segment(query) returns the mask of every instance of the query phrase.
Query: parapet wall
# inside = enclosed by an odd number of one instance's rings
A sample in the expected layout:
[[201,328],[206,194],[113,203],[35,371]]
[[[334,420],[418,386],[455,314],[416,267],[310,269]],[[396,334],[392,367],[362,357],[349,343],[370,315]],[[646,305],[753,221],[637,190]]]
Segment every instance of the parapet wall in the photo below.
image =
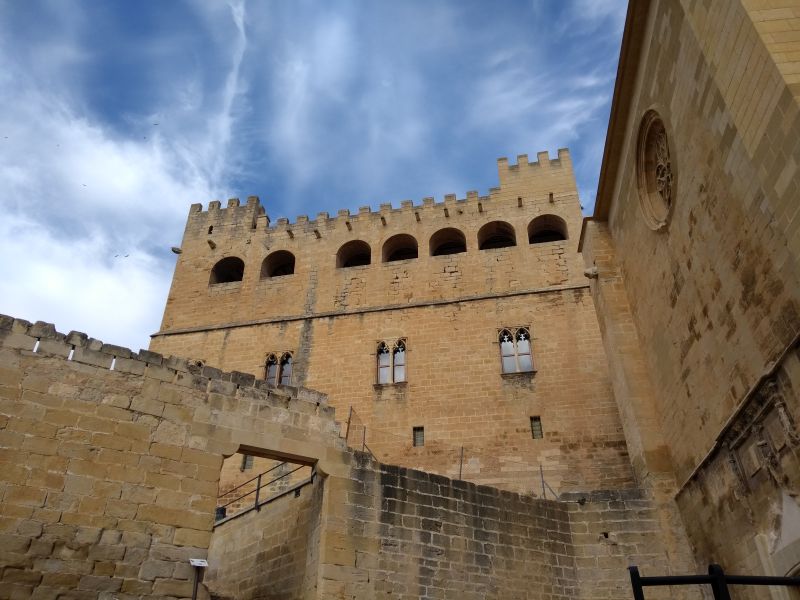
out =
[[193,574],[188,558],[207,558],[223,458],[243,448],[264,456],[288,457],[314,465],[319,473],[331,474],[350,461],[333,415],[322,394],[303,389],[267,390],[250,375],[222,372],[176,358],[109,345],[77,332],[58,333],[52,324],[0,317],[0,545],[0,598],[55,598],[68,591],[70,598],[190,598]]
[[333,218],[327,211],[319,212],[314,220],[307,215],[299,215],[293,221],[285,217],[280,217],[273,223],[261,204],[259,196],[249,196],[243,207],[239,198],[228,199],[225,208],[219,200],[209,202],[207,211],[203,211],[202,203],[195,203],[190,206],[186,235],[201,236],[212,234],[220,228],[233,229],[241,233],[249,229],[264,229],[273,234],[298,235],[318,238],[321,231],[338,225],[346,227],[354,222],[379,223],[384,226],[387,216],[400,217],[407,214],[418,215],[428,212],[462,208],[468,204],[481,204],[494,201],[501,189],[522,188],[540,187],[536,199],[528,196],[527,201],[544,199],[549,202],[551,198],[547,189],[552,188],[552,202],[575,198],[574,191],[563,191],[559,182],[553,180],[565,177],[574,178],[571,159],[567,148],[558,149],[557,158],[550,160],[548,151],[538,152],[536,161],[529,163],[527,154],[517,155],[517,164],[509,164],[507,157],[499,158],[497,162],[500,187],[491,188],[489,195],[481,195],[475,190],[466,191],[466,197],[458,199],[455,193],[445,194],[442,202],[436,202],[435,197],[426,197],[419,203],[409,200],[402,200],[397,208],[391,203],[381,203],[378,212],[367,205],[359,207],[358,212],[352,215],[350,209],[340,209]]

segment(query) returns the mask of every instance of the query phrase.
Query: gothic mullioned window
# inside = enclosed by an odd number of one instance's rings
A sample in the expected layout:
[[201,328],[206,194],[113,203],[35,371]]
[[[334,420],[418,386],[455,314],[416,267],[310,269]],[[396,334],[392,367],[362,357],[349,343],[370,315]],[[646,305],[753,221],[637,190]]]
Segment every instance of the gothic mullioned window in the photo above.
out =
[[499,333],[499,340],[502,370],[503,374],[534,372],[532,357],[529,328],[525,327],[519,327],[517,328],[504,328]]
[[290,352],[272,353],[268,355],[265,366],[265,380],[269,386],[284,385],[290,385],[292,372],[293,358]]
[[377,349],[377,384],[383,384],[401,383],[406,381],[406,344],[405,340],[401,339],[392,344],[383,341],[379,342]]

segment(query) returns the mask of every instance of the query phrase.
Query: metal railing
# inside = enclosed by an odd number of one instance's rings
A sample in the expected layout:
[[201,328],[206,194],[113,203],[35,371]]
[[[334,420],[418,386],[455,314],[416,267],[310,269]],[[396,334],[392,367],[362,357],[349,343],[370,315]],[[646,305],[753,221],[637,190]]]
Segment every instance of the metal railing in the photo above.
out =
[[[223,497],[229,497],[230,495],[255,482],[255,488],[240,495],[239,495],[216,507],[215,520],[217,522],[234,515],[228,515],[227,512],[228,507],[250,496],[254,494],[253,505],[242,508],[236,514],[254,509],[259,511],[262,504],[261,490],[305,468],[312,469],[307,465],[299,464],[293,469],[277,476],[264,483],[263,481],[266,475],[281,468],[294,463],[282,462],[248,480],[226,492]],[[310,475],[313,477],[313,468]]]
[[629,567],[630,576],[634,600],[645,600],[643,587],[660,586],[691,585],[699,585],[706,584],[711,586],[713,594],[715,600],[731,600],[728,585],[785,586],[800,586],[800,577],[752,576],[730,575],[725,574],[721,566],[717,564],[711,564],[708,568],[708,575],[649,576],[651,577],[643,577],[639,574],[638,567],[634,566]]

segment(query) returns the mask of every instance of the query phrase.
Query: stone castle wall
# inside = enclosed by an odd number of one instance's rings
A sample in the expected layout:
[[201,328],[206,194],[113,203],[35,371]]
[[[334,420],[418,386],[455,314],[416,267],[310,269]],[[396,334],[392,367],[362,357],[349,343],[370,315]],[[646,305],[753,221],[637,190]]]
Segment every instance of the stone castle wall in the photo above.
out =
[[[294,381],[324,391],[341,416],[351,408],[366,427],[366,444],[381,460],[522,491],[540,488],[540,465],[550,486],[557,492],[631,486],[633,482],[622,431],[610,387],[596,319],[576,246],[581,217],[569,154],[563,149],[555,161],[542,152],[534,164],[520,156],[518,165],[499,164],[500,187],[483,197],[470,193],[465,201],[448,196],[443,204],[434,202],[348,214],[272,225],[255,199],[223,209],[213,203],[205,213],[196,204],[191,210],[161,332],[153,338],[152,348],[263,376],[268,352],[294,352]],[[535,373],[502,375],[498,331],[505,326],[531,328]],[[376,353],[378,342],[406,340],[406,382],[394,385],[376,385]],[[476,243],[482,225],[502,220],[515,228],[517,246],[479,251]],[[528,225],[543,215],[555,215],[566,222],[568,240],[529,244]],[[443,256],[429,256],[429,238],[446,226],[465,233],[467,252]],[[222,256],[242,256],[246,267],[242,282],[209,285],[209,270]],[[336,252],[344,243],[361,239],[372,247],[372,265],[336,269]],[[382,263],[383,244],[398,234],[413,234],[419,245],[419,258]],[[279,249],[295,253],[295,274],[262,279],[261,261]],[[425,448],[412,446],[412,427],[425,428]],[[532,439],[530,418],[541,417],[544,439]]]
[[0,514],[0,598],[55,598],[69,590],[70,598],[155,598],[191,596],[193,574],[188,558],[206,558],[211,535],[223,457],[244,448],[289,457],[313,457],[318,469],[326,470],[329,456],[340,457],[345,449],[331,410],[320,394],[307,390],[262,391],[251,375],[233,374],[144,351],[137,353],[74,333],[64,336],[47,323],[32,324],[2,316],[0,320],[0,489],[2,500]]
[[[0,433],[3,552],[0,556],[0,596],[54,598],[67,591],[75,598],[187,598],[192,593],[190,558],[207,558],[212,561],[201,591],[241,599],[271,595],[289,598],[418,597],[422,589],[429,598],[469,597],[600,598],[621,594],[628,584],[624,566],[630,559],[657,572],[671,568],[655,529],[653,502],[636,490],[577,495],[558,503],[375,462],[370,455],[348,452],[324,396],[309,390],[267,390],[250,375],[230,373],[145,351],[137,353],[74,333],[65,336],[46,323],[33,324],[4,317],[0,321]],[[316,475],[313,481],[251,511],[212,527],[223,458],[237,451],[313,465]]]
[[[798,405],[796,351],[800,322],[800,219],[797,200],[800,189],[800,118],[792,53],[798,18],[796,3],[752,1],[721,3],[662,0],[631,4],[595,216],[585,224],[581,247],[588,266],[598,268],[592,289],[626,439],[638,481],[669,498],[677,495],[679,513],[668,508],[665,524],[683,522],[700,569],[713,560],[731,571],[785,575],[793,568],[780,550],[798,536],[800,518],[795,501],[797,482],[795,411]],[[665,122],[672,176],[671,203],[663,227],[649,224],[636,162],[641,149],[640,126],[654,109]]]

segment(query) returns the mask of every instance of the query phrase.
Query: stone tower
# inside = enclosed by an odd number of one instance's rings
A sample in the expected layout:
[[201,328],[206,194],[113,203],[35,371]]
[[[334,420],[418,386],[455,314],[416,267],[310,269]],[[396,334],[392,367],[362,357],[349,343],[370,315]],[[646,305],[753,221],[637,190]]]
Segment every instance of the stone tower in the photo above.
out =
[[348,439],[353,446],[366,446],[378,459],[523,491],[540,490],[542,474],[555,492],[628,487],[632,478],[620,422],[612,396],[596,318],[577,245],[581,213],[569,152],[563,148],[553,160],[543,151],[534,163],[522,154],[514,165],[498,160],[499,186],[483,196],[471,191],[464,200],[448,194],[441,203],[426,197],[420,205],[404,200],[399,208],[384,203],[376,213],[363,206],[356,215],[346,211],[272,223],[256,197],[242,206],[234,198],[225,209],[213,201],[205,212],[196,203],[191,208],[161,330],[153,336],[152,350],[205,360],[222,368],[251,373],[276,385],[306,386],[325,392],[342,420],[348,415]]

